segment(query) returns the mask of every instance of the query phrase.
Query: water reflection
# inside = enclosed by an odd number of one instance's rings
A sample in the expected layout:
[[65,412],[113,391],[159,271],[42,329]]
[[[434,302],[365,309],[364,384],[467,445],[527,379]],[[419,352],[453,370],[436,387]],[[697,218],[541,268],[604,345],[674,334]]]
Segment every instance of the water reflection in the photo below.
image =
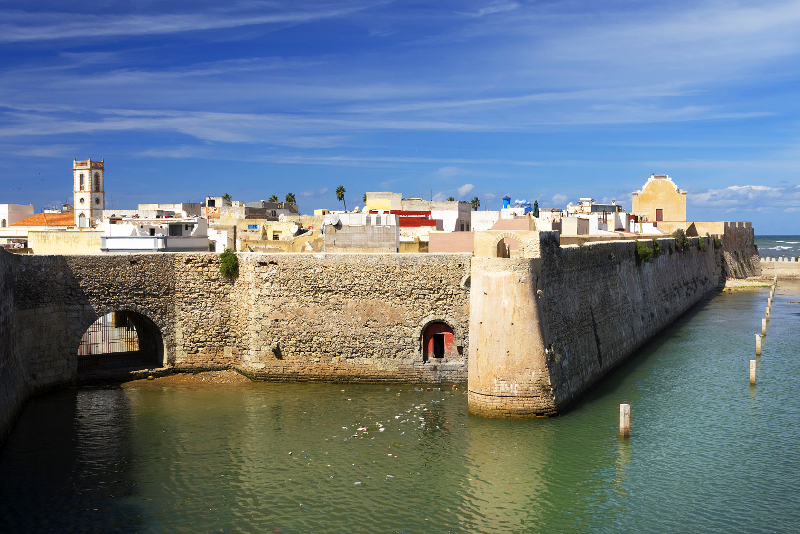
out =
[[[721,294],[701,305],[615,373],[562,418],[530,421],[491,420],[467,415],[466,397],[461,391],[429,388],[308,384],[248,384],[240,386],[167,386],[155,381],[128,384],[120,388],[65,390],[31,400],[0,455],[0,524],[3,531],[303,532],[326,531],[397,532],[524,532],[790,531],[800,520],[796,499],[800,486],[800,428],[799,424],[800,361],[796,347],[796,296],[776,303],[768,342],[762,346],[757,395],[748,387],[747,364],[752,354],[752,329],[758,327],[765,293]],[[633,434],[628,441],[618,437],[618,402],[633,403]]]

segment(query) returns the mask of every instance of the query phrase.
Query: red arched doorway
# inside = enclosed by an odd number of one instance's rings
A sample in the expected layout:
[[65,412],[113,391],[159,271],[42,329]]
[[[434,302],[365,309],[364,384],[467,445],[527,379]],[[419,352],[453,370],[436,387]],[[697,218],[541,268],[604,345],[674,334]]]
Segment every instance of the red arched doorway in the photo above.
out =
[[423,332],[423,361],[426,362],[432,359],[439,360],[457,356],[457,350],[453,330],[450,326],[442,322],[435,322],[428,325]]

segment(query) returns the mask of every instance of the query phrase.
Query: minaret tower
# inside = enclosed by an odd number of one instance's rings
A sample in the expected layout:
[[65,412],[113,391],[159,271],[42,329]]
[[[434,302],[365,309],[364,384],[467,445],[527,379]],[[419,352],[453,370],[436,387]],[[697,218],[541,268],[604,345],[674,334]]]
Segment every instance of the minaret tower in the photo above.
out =
[[102,218],[102,212],[105,208],[104,177],[104,160],[92,161],[90,158],[84,161],[73,160],[74,186],[74,212],[77,226],[85,226],[92,220]]

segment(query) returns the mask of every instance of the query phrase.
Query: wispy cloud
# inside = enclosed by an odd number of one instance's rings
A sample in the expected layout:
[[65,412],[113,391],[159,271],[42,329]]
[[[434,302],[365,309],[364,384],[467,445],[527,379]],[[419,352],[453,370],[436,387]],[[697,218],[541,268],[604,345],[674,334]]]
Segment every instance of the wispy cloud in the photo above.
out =
[[[342,16],[371,7],[376,4],[342,5],[336,6],[326,6],[320,9],[297,9],[282,11],[275,9],[270,13],[253,12],[242,9],[236,14],[224,13],[176,13],[149,15],[130,14],[118,15],[81,14],[57,12],[41,13],[29,13],[18,11],[2,11],[0,15],[4,23],[0,24],[0,42],[40,41],[60,39],[70,39],[91,40],[101,38],[166,34],[224,29],[261,25],[295,24]],[[247,4],[241,6],[246,9]]]
[[778,187],[759,185],[747,185],[741,186],[735,185],[720,189],[710,189],[690,193],[687,198],[689,204],[699,208],[712,209],[727,213],[742,212],[794,212],[800,210],[800,187],[795,185],[789,185]]

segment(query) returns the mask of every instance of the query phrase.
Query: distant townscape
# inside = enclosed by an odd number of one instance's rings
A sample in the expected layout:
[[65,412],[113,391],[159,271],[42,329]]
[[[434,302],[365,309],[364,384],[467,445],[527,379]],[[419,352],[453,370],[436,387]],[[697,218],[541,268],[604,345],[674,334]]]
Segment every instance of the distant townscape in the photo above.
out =
[[[134,210],[106,209],[105,160],[73,160],[73,203],[35,213],[32,205],[0,204],[0,245],[13,252],[39,254],[93,254],[135,252],[220,252],[224,251],[277,253],[284,252],[442,253],[475,252],[475,232],[488,231],[558,231],[562,245],[601,241],[667,237],[679,229],[689,236],[724,235],[724,223],[688,222],[686,216],[687,193],[677,187],[668,175],[651,175],[640,191],[633,192],[633,204],[629,210],[612,200],[611,204],[600,204],[588,196],[562,208],[540,209],[537,202],[503,197],[502,205],[482,207],[479,199],[438,201],[407,197],[395,192],[365,192],[361,204],[346,210],[345,188],[339,185],[335,197],[343,203],[343,211],[327,206],[302,215],[291,192],[281,203],[274,195],[266,201],[236,200],[227,195],[206,197],[205,203],[163,203],[141,204]],[[520,243],[511,235],[502,241],[503,255],[514,257],[520,255]]]

